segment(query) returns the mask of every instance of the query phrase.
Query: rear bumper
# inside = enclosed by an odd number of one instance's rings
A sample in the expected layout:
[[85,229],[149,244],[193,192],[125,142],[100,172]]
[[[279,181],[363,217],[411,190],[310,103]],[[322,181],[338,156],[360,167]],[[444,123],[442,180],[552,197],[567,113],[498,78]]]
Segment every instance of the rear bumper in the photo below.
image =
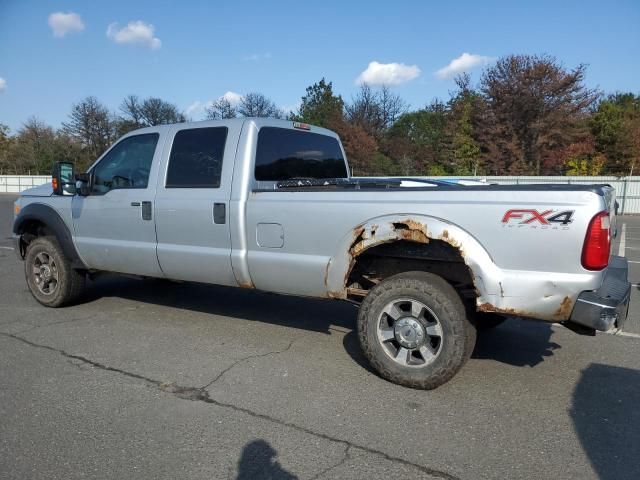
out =
[[627,316],[629,306],[631,287],[628,277],[628,263],[626,257],[612,256],[600,288],[594,291],[585,291],[578,296],[570,318],[570,322],[600,331],[607,331],[613,328],[623,329]]

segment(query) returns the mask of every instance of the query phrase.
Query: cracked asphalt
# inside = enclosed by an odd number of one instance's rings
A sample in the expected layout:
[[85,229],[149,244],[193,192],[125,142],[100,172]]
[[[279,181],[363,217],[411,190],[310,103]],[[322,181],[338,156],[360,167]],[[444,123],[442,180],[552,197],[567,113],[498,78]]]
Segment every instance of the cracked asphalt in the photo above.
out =
[[[472,359],[451,382],[430,393],[392,385],[373,374],[359,352],[354,330],[356,310],[349,304],[281,296],[238,289],[105,276],[92,282],[82,304],[63,309],[45,309],[31,297],[24,282],[23,265],[9,248],[13,195],[0,195],[0,424],[0,478],[61,479],[89,478],[318,479],[434,478],[455,479],[501,478],[638,479],[640,473],[640,337],[605,335],[581,337],[559,326],[513,319],[480,337]],[[626,251],[640,250],[639,219],[624,216],[627,227]],[[634,287],[628,331],[640,333],[640,292]],[[640,282],[640,267],[631,266],[631,281]]]

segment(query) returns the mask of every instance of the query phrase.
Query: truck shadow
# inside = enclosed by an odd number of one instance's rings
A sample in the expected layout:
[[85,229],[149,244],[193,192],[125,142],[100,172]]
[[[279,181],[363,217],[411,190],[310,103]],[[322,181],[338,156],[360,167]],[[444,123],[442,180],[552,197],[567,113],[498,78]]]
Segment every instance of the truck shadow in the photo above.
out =
[[487,331],[478,332],[477,342],[472,358],[477,359],[488,359],[515,366],[527,366],[532,367],[542,362],[548,357],[552,356],[561,346],[551,340],[552,329],[551,324],[540,321],[536,321],[514,318],[510,318],[499,326]]
[[255,290],[191,283],[182,283],[151,279],[140,280],[114,275],[103,275],[90,283],[83,301],[88,302],[104,297],[118,297],[135,301],[215,315],[231,317],[330,334],[330,328],[354,329],[357,310],[354,306],[344,302],[274,294]]
[[[344,333],[343,346],[352,359],[369,372],[373,371],[360,349],[356,328],[357,308],[345,302],[273,294],[254,290],[190,283],[181,283],[150,279],[140,280],[114,275],[104,275],[91,282],[83,301],[90,302],[103,297],[114,297],[208,314],[224,316],[329,334],[334,330]],[[516,319],[511,319],[492,330],[480,333],[472,359],[489,359],[516,366],[536,366],[561,346],[549,340],[552,332],[550,324]]]
[[613,480],[636,479],[640,477],[640,411],[637,407],[640,403],[640,371],[631,369],[599,364],[591,364],[583,370],[573,393],[572,405],[569,411],[578,438],[594,470],[601,480]]

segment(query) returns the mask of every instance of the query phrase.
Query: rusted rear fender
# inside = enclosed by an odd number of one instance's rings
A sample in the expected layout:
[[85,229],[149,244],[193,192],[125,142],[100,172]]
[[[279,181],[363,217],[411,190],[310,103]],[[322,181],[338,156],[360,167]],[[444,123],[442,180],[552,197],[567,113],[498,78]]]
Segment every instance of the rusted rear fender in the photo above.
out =
[[338,250],[328,263],[326,279],[327,295],[333,298],[347,298],[346,282],[357,257],[370,248],[385,243],[403,240],[419,243],[428,243],[433,240],[442,240],[457,249],[472,273],[474,284],[479,300],[479,304],[488,302],[491,293],[495,291],[499,292],[499,285],[491,279],[498,277],[498,271],[489,254],[473,236],[459,226],[434,217],[411,214],[400,214],[373,218],[355,227],[340,239]]

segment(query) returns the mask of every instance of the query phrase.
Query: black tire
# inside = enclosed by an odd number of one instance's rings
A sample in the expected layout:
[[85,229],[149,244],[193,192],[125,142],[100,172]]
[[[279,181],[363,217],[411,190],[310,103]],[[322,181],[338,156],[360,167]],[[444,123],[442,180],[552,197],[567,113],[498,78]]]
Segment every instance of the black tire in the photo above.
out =
[[[361,305],[358,316],[358,331],[361,347],[365,356],[376,371],[384,378],[394,383],[417,389],[434,389],[450,380],[463,366],[470,357],[475,345],[476,329],[467,317],[465,307],[460,297],[453,287],[439,276],[424,272],[407,272],[390,277],[376,285],[369,293]],[[399,308],[394,310],[396,317],[404,315],[411,318],[409,313],[396,314],[403,309],[406,301],[410,312],[415,304],[423,312],[415,316],[416,323],[411,323],[418,329],[422,326],[423,342],[430,352],[435,349],[435,354],[430,357],[408,347],[408,354],[406,364],[402,364],[393,358],[395,348],[398,359],[403,346],[397,339],[405,340],[401,333],[396,333],[401,324],[383,311],[391,304]],[[426,326],[440,324],[439,335],[431,336]],[[395,333],[392,339],[382,340],[382,336],[389,336],[390,329]],[[389,321],[389,326],[383,324]]]
[[474,323],[478,332],[486,331],[491,330],[502,324],[506,319],[506,317],[497,314],[491,313],[479,312],[474,313]]
[[[65,256],[56,238],[52,236],[44,236],[34,240],[28,245],[25,258],[25,275],[28,287],[37,301],[43,305],[56,308],[71,304],[77,300],[83,292],[86,281],[86,273],[72,268],[70,262]],[[49,279],[48,290],[42,287]],[[58,279],[54,282],[50,280],[54,275]],[[37,268],[42,273],[36,273]],[[49,259],[46,262],[40,259]]]

